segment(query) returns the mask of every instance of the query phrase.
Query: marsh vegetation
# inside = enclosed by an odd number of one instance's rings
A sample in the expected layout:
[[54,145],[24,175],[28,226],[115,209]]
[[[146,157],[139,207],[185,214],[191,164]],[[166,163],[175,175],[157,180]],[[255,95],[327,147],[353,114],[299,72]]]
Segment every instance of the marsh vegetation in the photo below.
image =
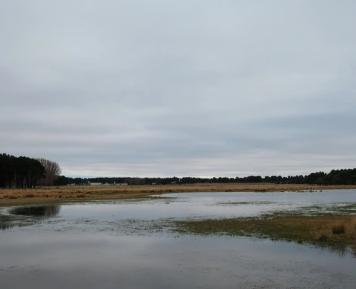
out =
[[349,247],[356,255],[356,216],[347,216],[343,215],[329,216],[315,216],[274,215],[270,216],[249,218],[221,219],[192,220],[176,221],[177,231],[183,233],[207,235],[208,234],[214,234],[238,236],[245,236],[261,238],[269,238],[273,240],[282,240],[293,241],[299,243],[307,243],[322,246],[327,246],[336,249],[340,249],[344,250]]

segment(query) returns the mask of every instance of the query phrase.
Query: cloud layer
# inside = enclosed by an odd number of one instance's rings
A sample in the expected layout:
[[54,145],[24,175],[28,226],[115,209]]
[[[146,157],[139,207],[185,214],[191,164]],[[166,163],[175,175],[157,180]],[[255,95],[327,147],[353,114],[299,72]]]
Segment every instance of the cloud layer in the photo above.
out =
[[255,174],[291,174],[345,167],[356,167],[356,34],[355,1],[256,1],[209,0],[171,1],[163,0],[97,1],[2,0],[0,4],[0,152],[53,159],[60,163],[64,174],[74,176],[217,176],[229,176]]

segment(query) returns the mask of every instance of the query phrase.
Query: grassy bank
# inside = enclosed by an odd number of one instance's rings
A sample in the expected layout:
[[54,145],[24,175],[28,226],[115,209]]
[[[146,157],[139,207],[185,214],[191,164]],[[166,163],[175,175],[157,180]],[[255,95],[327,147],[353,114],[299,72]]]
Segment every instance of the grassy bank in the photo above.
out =
[[268,238],[276,240],[281,240],[294,241],[300,243],[307,243],[322,246],[328,246],[333,248],[342,250],[348,247],[352,248],[356,255],[356,215],[296,216],[282,216],[274,215],[272,216],[266,216],[258,218],[248,218],[226,219],[217,220],[213,219],[209,220],[197,220],[179,221],[175,223],[177,227],[177,232],[200,234],[222,234],[244,236],[253,236],[261,238]]
[[356,188],[356,186],[324,186],[295,184],[259,184],[213,184],[161,185],[127,186],[74,186],[52,187],[47,187],[32,189],[0,189],[0,206],[18,205],[27,204],[35,204],[59,202],[87,201],[94,200],[105,200],[143,198],[148,197],[153,194],[158,194],[174,192],[239,192],[243,191],[248,192],[292,191],[303,191],[333,189],[345,189]]

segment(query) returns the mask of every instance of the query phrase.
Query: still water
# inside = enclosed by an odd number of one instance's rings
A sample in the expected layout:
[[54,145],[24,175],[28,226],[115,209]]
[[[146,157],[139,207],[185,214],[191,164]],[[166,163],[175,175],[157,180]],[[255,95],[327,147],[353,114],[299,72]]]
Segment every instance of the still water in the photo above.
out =
[[33,288],[68,288],[83,289],[100,288],[104,289],[173,288],[314,288],[356,288],[356,258],[348,251],[342,253],[316,247],[281,241],[273,241],[265,239],[219,236],[179,235],[169,228],[169,221],[174,220],[257,216],[277,211],[291,210],[295,211],[302,210],[309,212],[308,207],[331,211],[338,207],[356,203],[356,190],[342,190],[306,193],[282,192],[270,193],[188,193],[169,194],[147,200],[80,203],[60,205],[0,208],[0,289]]

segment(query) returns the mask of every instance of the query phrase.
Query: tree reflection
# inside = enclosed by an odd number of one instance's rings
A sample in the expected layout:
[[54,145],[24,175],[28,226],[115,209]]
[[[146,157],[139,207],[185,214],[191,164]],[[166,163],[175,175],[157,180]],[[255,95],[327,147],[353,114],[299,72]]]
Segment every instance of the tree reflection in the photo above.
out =
[[16,207],[8,211],[9,214],[0,214],[0,230],[6,230],[15,227],[20,227],[32,225],[43,220],[44,219],[54,217],[59,214],[60,210],[60,205],[44,205],[42,206],[30,206]]
[[11,210],[10,213],[16,215],[29,216],[38,217],[42,217],[47,218],[55,216],[59,213],[60,209],[60,205],[47,205],[43,206],[31,206],[17,207]]

